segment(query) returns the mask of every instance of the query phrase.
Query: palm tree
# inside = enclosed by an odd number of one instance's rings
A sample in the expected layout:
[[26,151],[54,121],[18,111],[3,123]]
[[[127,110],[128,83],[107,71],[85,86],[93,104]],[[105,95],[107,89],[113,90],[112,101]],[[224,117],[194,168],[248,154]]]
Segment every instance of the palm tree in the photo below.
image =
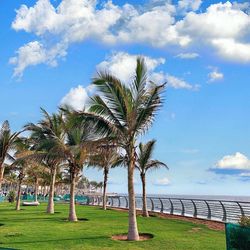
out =
[[150,170],[157,169],[161,167],[165,167],[168,168],[166,164],[160,161],[152,159],[152,155],[155,147],[156,141],[157,140],[152,140],[144,144],[140,143],[139,145],[139,149],[137,155],[136,168],[139,170],[142,183],[143,209],[143,215],[144,217],[148,217],[147,203],[146,198],[146,174],[148,170]]
[[70,178],[70,198],[69,221],[77,221],[77,218],[75,208],[75,188],[76,182],[89,154],[90,150],[93,150],[93,140],[96,136],[93,132],[93,124],[87,123],[80,121],[73,111],[66,108],[61,110],[61,113],[57,116],[52,117],[55,121],[55,125],[51,126],[51,120],[46,111],[45,115],[47,118],[48,122],[41,121],[40,126],[31,124],[26,127],[35,133],[35,138],[38,133],[38,143],[36,147],[37,152],[36,157],[50,162],[57,162],[58,164],[62,164],[69,170]]
[[98,147],[98,152],[96,155],[92,155],[89,160],[89,165],[96,167],[101,170],[103,171],[103,182],[100,182],[99,185],[100,188],[103,188],[103,201],[102,206],[105,211],[106,209],[106,200],[107,200],[106,196],[108,177],[110,169],[118,166],[122,164],[123,159],[121,155],[119,155],[117,151],[117,147],[113,144],[112,145],[108,144],[103,144]]
[[47,213],[54,214],[54,201],[55,185],[57,172],[62,161],[63,160],[55,155],[47,156],[50,150],[53,145],[50,145],[50,140],[58,140],[63,141],[65,133],[63,129],[63,125],[62,114],[55,114],[49,115],[47,111],[43,109],[41,109],[43,115],[43,119],[37,124],[30,123],[25,126],[25,129],[32,132],[31,136],[31,140],[33,143],[32,149],[35,153],[31,156],[35,160],[43,163],[44,166],[48,169],[50,173],[49,192],[49,196],[47,208]]
[[139,135],[147,131],[152,124],[156,114],[162,103],[161,94],[166,84],[158,85],[148,81],[147,75],[147,71],[144,59],[139,57],[137,60],[137,64],[135,72],[130,84],[124,84],[119,79],[107,72],[99,72],[97,76],[93,79],[93,83],[97,88],[100,94],[92,97],[91,106],[88,113],[86,112],[78,112],[79,116],[96,122],[96,127],[98,127],[99,131],[106,135],[108,134],[116,137],[117,144],[126,152],[128,175],[129,212],[129,217],[128,240],[139,240],[139,236],[137,224],[136,213],[134,186],[133,182],[136,159],[135,149],[136,141]]
[[2,185],[5,169],[5,165],[4,163],[6,159],[11,159],[9,160],[13,161],[13,157],[11,156],[10,152],[14,147],[17,138],[20,133],[20,132],[11,133],[10,127],[8,121],[4,121],[0,129],[0,190]]
[[16,144],[15,147],[16,150],[13,156],[14,162],[10,165],[10,169],[13,174],[17,175],[18,183],[17,188],[17,192],[16,205],[15,209],[18,211],[20,210],[21,196],[21,188],[23,181],[25,177],[26,171],[29,166],[29,161],[24,159],[24,155],[25,156],[30,153],[29,152],[30,143],[29,139],[22,137],[23,138],[19,138],[21,137],[17,138],[15,144]]
[[28,177],[29,175],[30,182],[33,187],[34,195],[34,201],[37,202],[38,202],[38,195],[39,183],[42,179],[44,176],[44,174],[47,170],[45,165],[38,162],[36,162],[33,160],[26,160],[26,162],[30,162],[26,170]]

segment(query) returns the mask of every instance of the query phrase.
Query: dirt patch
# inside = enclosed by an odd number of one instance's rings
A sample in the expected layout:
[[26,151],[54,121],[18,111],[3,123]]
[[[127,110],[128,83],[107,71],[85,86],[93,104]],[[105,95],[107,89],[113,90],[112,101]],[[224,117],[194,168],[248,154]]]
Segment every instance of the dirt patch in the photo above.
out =
[[[209,221],[211,220],[202,219],[198,218],[186,217],[179,215],[172,215],[163,213],[155,212],[149,212],[149,215],[153,217],[158,217],[162,218],[179,220],[191,222],[195,224],[200,224],[205,225],[210,229],[214,230],[223,231],[225,230],[225,226],[223,222]],[[111,208],[111,209],[119,211],[127,212],[128,210],[129,209],[117,208]],[[142,211],[138,210],[137,211],[137,215],[142,215]]]
[[[140,233],[139,236],[139,241],[144,241],[152,239],[154,236],[152,234],[146,233]],[[127,234],[121,234],[117,235],[113,235],[111,238],[114,240],[125,241],[129,240],[127,238]]]
[[193,228],[187,232],[194,233],[198,232],[202,229],[198,227],[195,227]]

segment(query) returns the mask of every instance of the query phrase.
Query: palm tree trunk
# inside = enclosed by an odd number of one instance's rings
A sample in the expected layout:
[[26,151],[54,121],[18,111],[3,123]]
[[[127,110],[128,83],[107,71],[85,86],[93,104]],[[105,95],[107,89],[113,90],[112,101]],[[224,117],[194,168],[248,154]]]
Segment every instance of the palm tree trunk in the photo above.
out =
[[108,174],[108,170],[106,169],[104,169],[104,175],[103,190],[103,210],[106,210],[106,190],[107,186]]
[[3,162],[0,162],[0,191],[1,189],[2,184],[3,180],[4,174],[5,169],[4,164]]
[[49,197],[47,209],[47,213],[52,214],[54,214],[54,191],[55,187],[56,173],[57,172],[56,167],[53,167],[51,170],[51,180],[50,184]]
[[129,221],[128,236],[128,240],[133,241],[137,241],[139,240],[139,236],[137,224],[136,211],[135,201],[134,184],[134,177],[135,159],[135,155],[134,148],[133,146],[129,155],[128,153],[129,158],[128,173],[128,185],[129,205]]
[[69,216],[68,220],[71,221],[77,221],[77,218],[75,208],[75,185],[76,173],[74,172],[72,172],[71,175],[70,193],[70,201]]
[[35,202],[38,202],[38,183],[39,185],[38,181],[38,177],[36,175],[35,180],[35,184],[34,197]]
[[146,184],[145,173],[141,173],[142,188],[143,204],[142,215],[145,217],[149,217],[148,211],[147,208],[146,190]]
[[22,178],[23,177],[19,176],[18,189],[17,197],[16,206],[16,210],[19,211],[20,210],[21,196],[21,192]]

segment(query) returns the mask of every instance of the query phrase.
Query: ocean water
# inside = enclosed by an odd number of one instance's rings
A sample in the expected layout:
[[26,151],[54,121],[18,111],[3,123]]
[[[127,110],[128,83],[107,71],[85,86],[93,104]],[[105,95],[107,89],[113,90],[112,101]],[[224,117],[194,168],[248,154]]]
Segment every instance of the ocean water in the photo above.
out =
[[[250,202],[250,196],[239,196],[221,195],[169,195],[153,194],[149,194],[148,197],[166,198],[176,198],[191,199],[195,199],[210,200],[214,200],[231,201],[237,201],[246,202]],[[137,195],[140,196],[142,195]]]

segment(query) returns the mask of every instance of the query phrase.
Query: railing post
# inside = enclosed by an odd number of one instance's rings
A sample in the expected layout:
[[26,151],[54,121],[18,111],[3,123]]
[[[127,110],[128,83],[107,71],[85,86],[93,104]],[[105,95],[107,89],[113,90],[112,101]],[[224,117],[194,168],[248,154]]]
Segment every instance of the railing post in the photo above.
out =
[[126,208],[128,208],[128,199],[125,195],[126,204]]
[[194,207],[194,210],[193,217],[195,217],[196,219],[197,215],[197,208],[195,203],[192,199],[191,201]]
[[160,212],[163,213],[164,209],[163,203],[160,197],[159,200],[161,204],[161,208]]
[[223,203],[221,202],[223,201],[219,201],[222,207],[223,212],[223,216],[222,220],[224,223],[227,219],[227,215],[225,207]]
[[207,201],[205,200],[203,201],[206,203],[208,211],[207,219],[209,219],[210,221],[211,217],[211,210],[209,205]]
[[180,198],[180,200],[182,207],[182,211],[181,215],[184,216],[185,214],[185,208],[182,200]]
[[171,205],[170,210],[170,214],[173,215],[174,211],[173,203],[171,199],[169,197],[170,207]]
[[239,202],[237,202],[237,203],[239,207],[241,212],[241,216],[245,216],[244,210],[243,209]]
[[151,202],[151,211],[154,211],[154,203],[152,199],[153,198],[149,198]]

